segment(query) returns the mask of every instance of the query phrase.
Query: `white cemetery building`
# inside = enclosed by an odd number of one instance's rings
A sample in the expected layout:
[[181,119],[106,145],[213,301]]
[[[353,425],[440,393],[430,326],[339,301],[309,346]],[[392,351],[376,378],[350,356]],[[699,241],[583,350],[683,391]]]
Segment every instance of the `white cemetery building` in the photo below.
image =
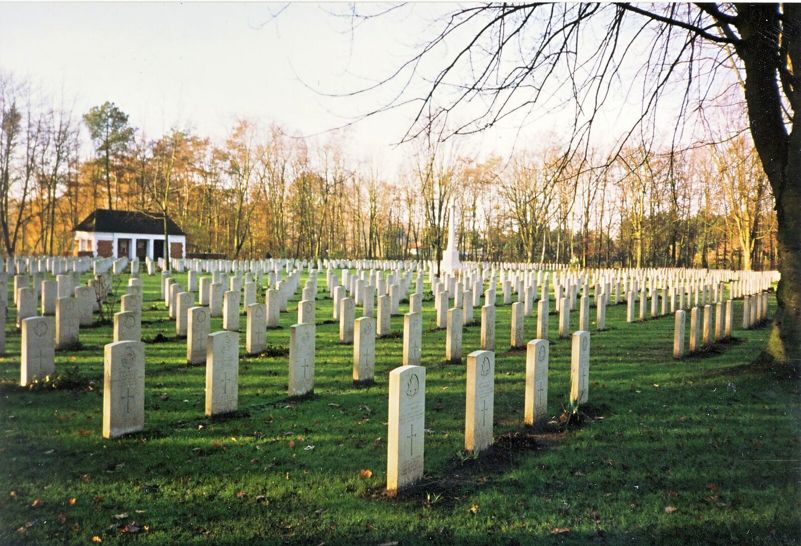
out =
[[[165,244],[164,216],[160,213],[152,213],[118,210],[97,209],[74,228],[75,255],[90,255],[95,257],[139,259],[143,260],[148,257],[154,260],[164,256]],[[186,235],[168,215],[167,220],[167,228],[170,258],[184,258],[186,254]]]

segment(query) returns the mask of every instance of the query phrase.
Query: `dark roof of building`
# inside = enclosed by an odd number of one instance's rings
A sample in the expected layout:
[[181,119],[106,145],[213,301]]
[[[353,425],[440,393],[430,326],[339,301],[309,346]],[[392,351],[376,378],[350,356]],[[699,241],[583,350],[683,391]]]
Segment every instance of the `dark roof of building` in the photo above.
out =
[[[128,233],[158,235],[164,233],[163,219],[164,215],[160,213],[156,213],[120,210],[97,209],[75,227],[74,231]],[[181,228],[167,215],[168,235],[185,235]]]

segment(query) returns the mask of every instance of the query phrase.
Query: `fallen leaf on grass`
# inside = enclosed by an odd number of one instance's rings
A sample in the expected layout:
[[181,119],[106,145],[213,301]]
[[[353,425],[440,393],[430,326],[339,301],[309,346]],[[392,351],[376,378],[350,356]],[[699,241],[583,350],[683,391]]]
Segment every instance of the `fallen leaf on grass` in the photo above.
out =
[[101,537],[97,535],[93,535],[90,540],[94,543],[102,543],[102,539]]
[[113,519],[121,520],[126,518],[130,515],[126,512],[122,512],[124,513],[121,513],[113,515],[112,516]]
[[77,498],[73,497],[72,497],[67,500],[69,506],[74,506],[77,502]]
[[43,502],[41,499],[37,498],[31,503],[31,507],[35,508],[40,506],[44,503]]
[[235,494],[236,498],[242,498],[248,495],[247,494],[245,491],[239,491]]
[[133,522],[124,526],[120,531],[121,533],[128,534],[135,534],[139,533],[142,529],[142,527]]
[[289,447],[290,449],[294,449],[295,447],[295,442],[294,440],[290,440],[289,443]]
[[551,530],[551,534],[566,534],[570,533],[570,529],[568,528],[560,528],[556,527],[558,528],[552,528]]
[[361,478],[366,478],[364,479],[371,478],[373,474],[373,473],[370,469],[362,469],[359,474]]
[[472,514],[476,514],[479,510],[479,506],[476,504],[472,504],[469,509],[469,510]]
[[664,512],[668,514],[671,514],[677,511],[678,509],[674,506],[670,505],[665,507]]

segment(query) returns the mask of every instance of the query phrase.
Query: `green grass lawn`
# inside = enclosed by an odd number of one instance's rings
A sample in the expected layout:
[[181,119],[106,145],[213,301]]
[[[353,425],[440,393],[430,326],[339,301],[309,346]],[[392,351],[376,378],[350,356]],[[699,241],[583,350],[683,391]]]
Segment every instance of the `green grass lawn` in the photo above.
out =
[[[81,329],[79,351],[56,353],[57,371],[73,376],[72,388],[29,391],[19,388],[19,336],[14,330],[13,304],[6,323],[7,353],[0,361],[0,544],[92,543],[191,544],[297,543],[358,544],[798,544],[801,540],[801,384],[784,371],[753,364],[766,340],[769,329],[739,330],[741,302],[735,302],[735,341],[696,357],[672,360],[673,317],[626,324],[624,304],[608,308],[606,332],[592,330],[588,419],[566,430],[528,431],[523,425],[525,351],[509,351],[510,306],[497,307],[495,447],[477,460],[464,455],[465,366],[444,364],[445,332],[434,330],[433,300],[424,302],[423,362],[427,365],[425,479],[397,499],[385,496],[388,372],[401,364],[401,337],[377,340],[376,384],[367,390],[352,387],[352,347],[337,344],[338,324],[331,323],[331,299],[317,300],[316,393],[307,400],[287,400],[287,356],[241,358],[238,414],[214,421],[204,417],[204,366],[187,367],[185,340],[178,340],[159,295],[159,278],[143,276],[145,295],[142,331],[145,342],[162,333],[167,341],[146,343],[145,432],[113,441],[101,439],[103,348],[112,338],[110,325]],[[568,404],[570,340],[558,340],[556,315],[550,321],[549,413],[556,418]],[[295,322],[299,290],[281,317],[282,328],[266,332],[269,345],[288,348],[289,326]],[[478,325],[465,329],[462,354],[479,349]],[[526,338],[534,338],[535,320],[526,317]],[[392,317],[393,332],[402,333],[403,316]],[[244,354],[245,316],[241,317],[240,354]],[[326,295],[324,273],[319,279],[321,297]],[[221,329],[221,319],[213,319],[212,332]],[[579,315],[574,311],[570,325],[576,330]]]

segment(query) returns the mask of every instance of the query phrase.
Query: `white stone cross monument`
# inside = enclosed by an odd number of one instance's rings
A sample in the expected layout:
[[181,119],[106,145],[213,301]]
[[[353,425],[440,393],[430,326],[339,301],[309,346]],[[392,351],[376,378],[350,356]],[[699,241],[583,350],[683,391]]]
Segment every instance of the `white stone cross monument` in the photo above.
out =
[[457,247],[455,228],[456,216],[456,209],[455,204],[452,204],[450,208],[450,217],[447,247],[443,255],[441,266],[441,271],[444,273],[453,273],[453,272],[461,269],[461,265],[459,257],[459,253]]

